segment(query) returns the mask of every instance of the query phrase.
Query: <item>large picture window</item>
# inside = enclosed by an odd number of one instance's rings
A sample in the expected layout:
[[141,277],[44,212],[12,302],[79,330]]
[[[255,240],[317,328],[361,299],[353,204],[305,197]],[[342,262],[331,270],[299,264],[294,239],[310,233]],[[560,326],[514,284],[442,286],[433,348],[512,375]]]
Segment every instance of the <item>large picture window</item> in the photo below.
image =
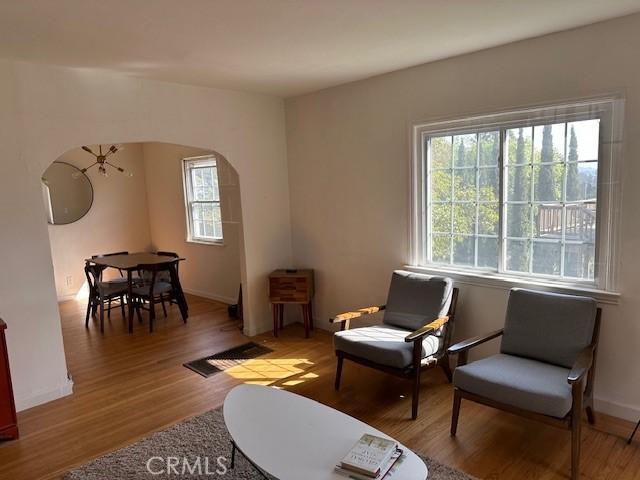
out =
[[187,221],[187,241],[211,243],[221,243],[223,239],[220,200],[216,159],[212,156],[188,158],[183,159],[183,172]]
[[414,165],[414,201],[416,217],[414,228],[414,262],[419,265],[524,277],[537,277],[554,281],[605,285],[597,281],[606,277],[611,247],[611,168],[612,102],[593,103],[516,112],[416,127],[416,161]]

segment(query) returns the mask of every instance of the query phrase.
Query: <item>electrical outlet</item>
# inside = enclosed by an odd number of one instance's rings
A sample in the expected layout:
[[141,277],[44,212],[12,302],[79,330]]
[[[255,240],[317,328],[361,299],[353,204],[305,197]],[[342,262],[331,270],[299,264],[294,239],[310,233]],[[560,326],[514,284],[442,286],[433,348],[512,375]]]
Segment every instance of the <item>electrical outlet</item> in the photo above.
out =
[[66,286],[71,287],[73,284],[73,277],[71,276],[67,276],[66,279]]

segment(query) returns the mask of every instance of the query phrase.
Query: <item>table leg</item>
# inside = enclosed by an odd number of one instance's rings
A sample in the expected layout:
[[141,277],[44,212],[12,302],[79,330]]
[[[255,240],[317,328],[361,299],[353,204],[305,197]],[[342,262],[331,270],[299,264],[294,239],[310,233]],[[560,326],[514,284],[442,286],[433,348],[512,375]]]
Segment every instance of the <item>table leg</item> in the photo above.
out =
[[284,327],[284,318],[283,320],[284,314],[284,304],[279,304],[279,327],[281,331]]
[[308,304],[308,311],[310,326],[311,331],[313,331],[314,330],[313,315],[312,305],[311,300]]
[[132,299],[133,299],[132,271],[127,269],[128,300],[128,331],[130,334],[133,333],[133,325],[134,307]]
[[305,333],[305,338],[309,338],[309,330],[310,328],[309,319],[308,304],[302,304],[302,308],[303,318]]
[[236,445],[234,441],[232,441],[232,447],[231,460],[230,467],[232,470],[235,466],[235,459],[236,449]]

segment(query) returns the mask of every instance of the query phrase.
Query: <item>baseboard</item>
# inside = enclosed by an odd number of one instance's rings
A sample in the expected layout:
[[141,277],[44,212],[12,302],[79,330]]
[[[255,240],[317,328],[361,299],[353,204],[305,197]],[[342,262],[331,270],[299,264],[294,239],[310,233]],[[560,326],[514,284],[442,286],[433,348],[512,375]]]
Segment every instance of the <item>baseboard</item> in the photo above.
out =
[[38,392],[27,396],[15,396],[16,411],[21,411],[67,396],[73,393],[73,387],[74,383],[71,379],[67,379],[66,381],[55,388],[50,390]]
[[623,404],[595,396],[594,399],[594,408],[597,412],[601,412],[608,415],[636,423],[640,417],[640,408],[631,405]]
[[237,298],[228,297],[208,292],[198,290],[194,289],[184,288],[183,286],[183,291],[186,293],[197,296],[217,301],[227,304],[237,304]]

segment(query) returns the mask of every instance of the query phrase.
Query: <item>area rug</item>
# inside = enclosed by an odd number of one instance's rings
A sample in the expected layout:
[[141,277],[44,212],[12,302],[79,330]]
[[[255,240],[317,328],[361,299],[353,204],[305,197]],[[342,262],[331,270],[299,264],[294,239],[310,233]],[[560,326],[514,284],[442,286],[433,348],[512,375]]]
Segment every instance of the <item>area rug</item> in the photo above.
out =
[[235,366],[239,365],[247,361],[274,351],[267,347],[251,342],[244,344],[197,360],[182,364],[187,368],[201,375],[206,378]]
[[[174,479],[178,478],[191,479],[261,480],[265,478],[257,472],[241,454],[236,454],[235,468],[227,469],[231,455],[230,438],[224,423],[221,407],[156,433],[134,444],[106,455],[67,473],[63,478],[67,480]],[[474,480],[474,478],[421,455],[429,470],[428,480]],[[167,461],[176,463],[179,474],[171,470],[167,474]],[[416,480],[393,477],[393,480]]]

